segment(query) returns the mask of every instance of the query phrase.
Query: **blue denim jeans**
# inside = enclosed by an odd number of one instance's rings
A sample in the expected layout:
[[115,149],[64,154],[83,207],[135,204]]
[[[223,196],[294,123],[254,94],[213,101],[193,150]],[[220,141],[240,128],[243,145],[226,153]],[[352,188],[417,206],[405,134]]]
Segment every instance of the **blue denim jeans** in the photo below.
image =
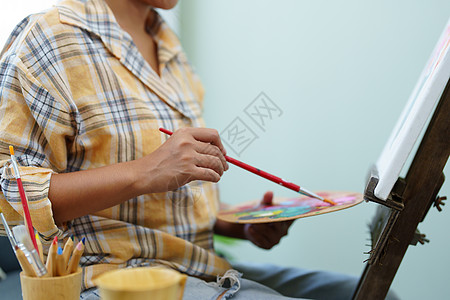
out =
[[[193,300],[206,299],[210,300],[221,299],[245,300],[250,299],[266,300],[297,299],[351,299],[359,279],[356,277],[332,272],[320,271],[312,271],[296,268],[286,267],[282,267],[270,264],[252,263],[234,263],[233,268],[243,275],[239,278],[227,279],[221,287],[214,284],[208,283],[198,278],[189,276],[186,282],[184,293],[183,300]],[[97,289],[93,288],[83,292],[80,299],[87,300],[96,300],[100,298]],[[398,299],[391,291],[386,299]]]

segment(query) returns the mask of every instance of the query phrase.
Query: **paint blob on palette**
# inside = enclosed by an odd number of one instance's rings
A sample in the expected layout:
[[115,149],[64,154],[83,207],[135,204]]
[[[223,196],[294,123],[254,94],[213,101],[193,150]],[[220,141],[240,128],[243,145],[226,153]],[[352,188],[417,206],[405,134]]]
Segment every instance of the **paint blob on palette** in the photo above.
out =
[[322,197],[334,201],[337,205],[333,205],[307,196],[302,196],[290,199],[284,198],[274,198],[273,205],[261,205],[259,201],[254,201],[234,206],[227,210],[220,211],[217,217],[222,220],[234,223],[264,223],[285,221],[337,211],[351,207],[362,202],[363,198],[362,194],[353,192],[328,191],[316,193]]

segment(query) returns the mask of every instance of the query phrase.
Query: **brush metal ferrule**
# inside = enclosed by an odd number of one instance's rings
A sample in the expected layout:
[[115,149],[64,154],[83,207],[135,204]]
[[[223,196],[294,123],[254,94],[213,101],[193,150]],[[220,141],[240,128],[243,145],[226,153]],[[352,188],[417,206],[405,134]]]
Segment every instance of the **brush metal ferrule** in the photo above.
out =
[[11,155],[12,164],[13,168],[15,174],[14,175],[16,179],[20,178],[20,174],[18,166],[18,163],[15,156],[13,155]]
[[36,276],[41,277],[47,274],[47,270],[45,266],[41,260],[37,251],[34,249],[30,252],[23,244],[19,243],[18,245],[25,255],[25,256],[32,267],[36,274]]
[[300,193],[304,195],[312,197],[322,201],[324,201],[324,198],[314,193],[303,188],[300,188],[299,193]]

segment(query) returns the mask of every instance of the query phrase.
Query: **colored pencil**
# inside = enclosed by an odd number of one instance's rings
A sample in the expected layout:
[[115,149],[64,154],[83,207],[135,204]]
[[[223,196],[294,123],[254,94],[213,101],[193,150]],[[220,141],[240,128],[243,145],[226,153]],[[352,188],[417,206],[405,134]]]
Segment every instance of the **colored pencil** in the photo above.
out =
[[58,245],[57,244],[57,236],[55,236],[51,245],[50,246],[48,253],[46,264],[47,271],[50,277],[55,276],[56,274],[56,258]]
[[16,158],[14,154],[14,148],[10,144],[9,148],[11,156],[12,163],[18,187],[24,214],[25,224],[27,226],[30,237],[33,244],[36,250],[38,252],[38,248],[36,240],[33,227],[28,205],[28,201],[26,195],[22,182],[18,165]]
[[72,236],[70,237],[69,237],[64,246],[63,253],[64,261],[64,265],[67,266],[69,259],[74,247],[73,240],[73,236]]
[[72,254],[72,256],[69,262],[69,264],[67,270],[67,274],[71,274],[76,272],[77,271],[79,262],[84,250],[84,244],[85,238],[83,238],[76,246]]
[[[293,183],[284,180],[276,176],[269,173],[247,164],[231,157],[225,155],[226,161],[246,170],[264,178],[281,185],[285,187],[295,191],[299,193],[310,197],[315,198],[321,201],[326,202],[332,205],[337,205],[334,201],[324,198]],[[159,128],[160,131],[166,134],[170,135],[174,134],[168,130],[163,128]]]
[[58,247],[56,261],[56,276],[62,276],[66,275],[66,267],[65,260],[63,254],[63,249],[60,247]]

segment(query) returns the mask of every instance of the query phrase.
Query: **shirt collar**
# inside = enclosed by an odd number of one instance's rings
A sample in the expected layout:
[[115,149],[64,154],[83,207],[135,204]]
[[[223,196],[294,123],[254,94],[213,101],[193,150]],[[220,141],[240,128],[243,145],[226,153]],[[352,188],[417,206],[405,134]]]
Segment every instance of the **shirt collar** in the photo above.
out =
[[159,14],[155,10],[155,16],[150,24],[149,21],[146,28],[148,33],[151,35],[156,42],[158,46],[158,57],[160,64],[164,64],[171,60],[175,56],[182,51],[181,44],[178,38]]

